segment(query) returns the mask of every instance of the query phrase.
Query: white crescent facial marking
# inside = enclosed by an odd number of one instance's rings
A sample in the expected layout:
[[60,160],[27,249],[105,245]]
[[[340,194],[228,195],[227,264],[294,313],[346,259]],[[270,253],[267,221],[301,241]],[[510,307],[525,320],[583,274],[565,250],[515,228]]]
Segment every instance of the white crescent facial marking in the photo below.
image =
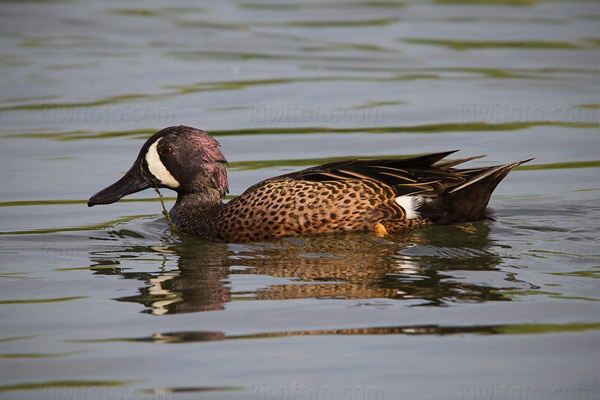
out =
[[172,175],[165,166],[161,160],[157,150],[158,143],[163,139],[161,138],[152,144],[149,148],[146,154],[145,158],[147,162],[149,170],[155,178],[156,178],[164,185],[171,188],[176,188],[180,186],[180,184]]
[[418,196],[400,196],[395,198],[395,202],[399,205],[405,210],[406,218],[408,219],[412,219],[416,218],[420,216],[416,209],[420,206],[423,201],[423,198]]

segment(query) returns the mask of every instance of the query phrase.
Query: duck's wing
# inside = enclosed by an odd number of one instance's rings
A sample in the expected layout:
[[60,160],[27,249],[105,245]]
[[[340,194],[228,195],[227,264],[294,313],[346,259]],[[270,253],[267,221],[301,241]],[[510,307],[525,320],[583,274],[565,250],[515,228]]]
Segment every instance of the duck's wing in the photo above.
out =
[[468,179],[470,173],[478,170],[466,170],[466,174],[461,170],[450,168],[457,165],[482,156],[465,158],[451,161],[438,162],[458,150],[454,150],[401,159],[357,159],[333,162],[308,168],[303,170],[279,176],[268,180],[290,179],[300,181],[324,182],[329,181],[340,181],[353,179],[374,181],[393,188],[396,196],[412,195],[437,196],[453,188],[465,183]]

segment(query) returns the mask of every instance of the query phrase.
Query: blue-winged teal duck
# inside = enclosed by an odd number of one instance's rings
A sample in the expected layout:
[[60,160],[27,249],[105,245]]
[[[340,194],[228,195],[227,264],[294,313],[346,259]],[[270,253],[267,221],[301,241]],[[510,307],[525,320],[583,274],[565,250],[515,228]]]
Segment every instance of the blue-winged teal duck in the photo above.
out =
[[258,241],[287,236],[323,234],[348,231],[371,232],[381,235],[433,224],[446,224],[487,219],[486,208],[491,194],[500,181],[514,168],[527,160],[504,165],[469,169],[455,169],[456,165],[482,156],[446,161],[440,161],[455,151],[449,151],[402,159],[357,159],[333,162],[264,180],[252,186],[239,196],[226,203],[221,202],[228,192],[227,161],[219,149],[219,143],[206,132],[190,127],[179,126],[162,129],[147,140],[130,170],[119,181],[97,193],[89,199],[88,206],[114,203],[124,196],[152,187],[168,188],[177,192],[177,200],[169,214],[177,229],[211,240],[230,242]]

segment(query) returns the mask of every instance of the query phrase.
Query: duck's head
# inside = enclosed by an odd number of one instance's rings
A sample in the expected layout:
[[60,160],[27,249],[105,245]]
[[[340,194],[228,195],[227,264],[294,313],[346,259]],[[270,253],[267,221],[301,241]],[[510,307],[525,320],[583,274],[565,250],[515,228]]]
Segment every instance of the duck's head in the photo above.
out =
[[223,198],[228,191],[228,185],[225,167],[228,163],[219,149],[219,143],[212,137],[204,131],[185,126],[175,126],[166,128],[156,133],[146,141],[133,165],[125,175],[115,183],[93,195],[88,202],[88,206],[113,203],[125,196],[151,187],[168,188],[174,190],[180,194],[197,194],[210,200]]

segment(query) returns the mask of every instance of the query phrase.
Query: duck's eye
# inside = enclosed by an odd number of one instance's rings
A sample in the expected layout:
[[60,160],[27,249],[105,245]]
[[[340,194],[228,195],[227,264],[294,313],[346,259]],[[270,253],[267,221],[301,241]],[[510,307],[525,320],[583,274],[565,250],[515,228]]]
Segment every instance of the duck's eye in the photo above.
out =
[[172,154],[174,150],[172,146],[166,145],[168,146],[164,146],[159,149],[160,153],[164,155],[170,155]]

